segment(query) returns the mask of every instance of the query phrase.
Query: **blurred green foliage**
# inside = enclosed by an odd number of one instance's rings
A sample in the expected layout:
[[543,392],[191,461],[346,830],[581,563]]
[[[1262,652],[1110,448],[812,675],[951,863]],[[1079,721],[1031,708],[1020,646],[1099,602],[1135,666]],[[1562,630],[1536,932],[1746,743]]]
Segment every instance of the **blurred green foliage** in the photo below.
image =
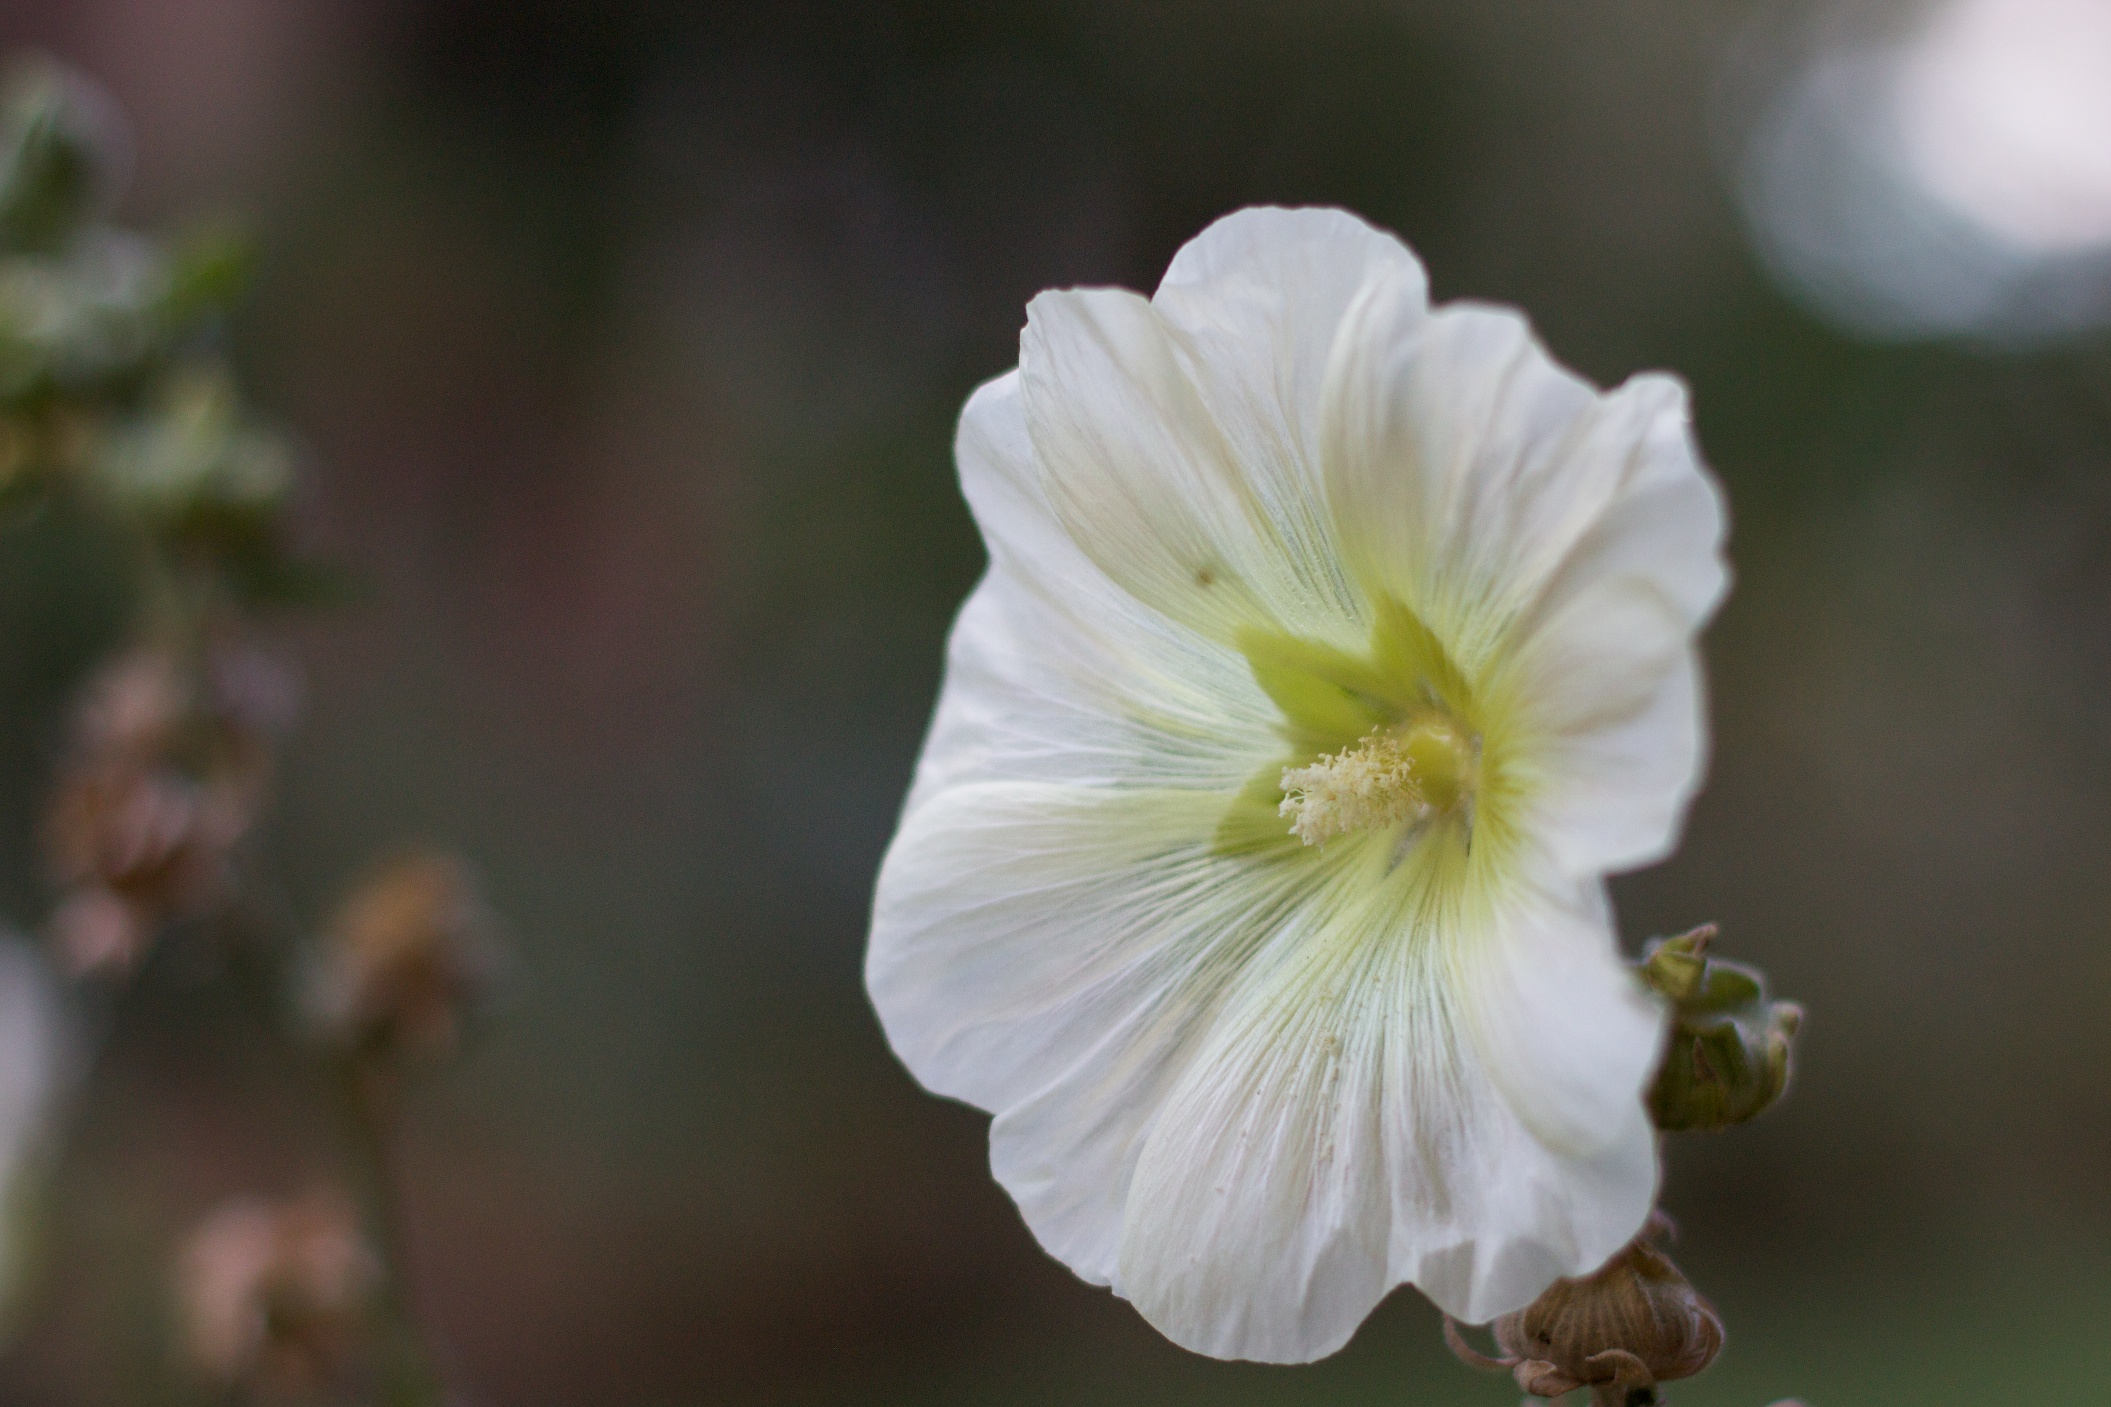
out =
[[244,404],[218,345],[227,314],[249,281],[247,244],[224,229],[205,229],[166,245],[123,229],[107,220],[124,181],[126,138],[108,101],[55,62],[28,58],[0,79],[0,488],[20,514],[55,496],[107,510],[112,532],[141,532],[148,590],[226,592],[250,605],[303,601],[317,594],[323,579],[286,552],[281,524],[292,483],[289,449]]

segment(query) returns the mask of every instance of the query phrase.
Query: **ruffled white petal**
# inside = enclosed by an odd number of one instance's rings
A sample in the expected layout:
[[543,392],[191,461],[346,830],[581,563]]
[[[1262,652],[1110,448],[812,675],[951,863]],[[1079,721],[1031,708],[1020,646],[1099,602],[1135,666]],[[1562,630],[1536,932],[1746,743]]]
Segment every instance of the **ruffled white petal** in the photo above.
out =
[[1388,1274],[1391,1194],[1382,1121],[1389,1090],[1387,1038],[1394,1023],[1440,1017],[1402,1004],[1399,987],[1405,935],[1342,932],[1363,914],[1350,896],[1370,875],[1358,865],[1282,925],[1246,965],[1194,1057],[1152,1121],[1125,1209],[1119,1284],[1147,1319],[1176,1343],[1211,1356],[1275,1362],[1307,1361],[1339,1348],[1395,1280]]
[[1146,299],[1123,290],[1093,289],[1043,293],[1031,302],[1021,344],[1020,378],[1026,420],[1046,492],[1071,537],[1105,573],[1145,604],[1184,625],[1225,643],[1256,621],[1307,621],[1334,598],[1333,582],[1309,571],[1323,561],[1296,556],[1268,510],[1268,503],[1197,391],[1189,352]]
[[1276,745],[1274,708],[1255,685],[1245,657],[1147,607],[1101,572],[1066,531],[1048,500],[1026,431],[1017,372],[978,388],[963,413],[955,447],[963,488],[983,533],[992,564],[954,626],[948,652],[946,684],[905,810],[956,783],[1000,779],[1235,789]]
[[1600,416],[1592,450],[1624,461],[1629,471],[1617,498],[1570,554],[1519,627],[1510,673],[1503,684],[1521,702],[1521,720],[1540,743],[1536,827],[1573,872],[1629,868],[1667,854],[1706,766],[1705,702],[1695,638],[1728,587],[1728,574],[1720,556],[1726,523],[1718,490],[1694,454],[1684,388],[1668,376],[1641,376],[1613,392]]
[[896,1052],[927,1087],[994,1111],[991,1166],[1044,1246],[1089,1281],[1113,1285],[1175,1342],[1220,1357],[1302,1362],[1334,1351],[1389,1288],[1413,1280],[1449,1311],[1479,1320],[1520,1306],[1557,1275],[1588,1271],[1635,1233],[1654,1197],[1654,1141],[1639,1099],[1659,1038],[1657,1017],[1620,972],[1600,910],[1553,877],[1470,929],[1424,914],[1385,883],[1384,848],[1346,843],[1317,865],[1250,865],[1212,852],[1215,805],[1195,793],[1105,791],[1013,782],[949,789],[907,820],[882,870],[866,979]]
[[1528,740],[1520,773],[1529,772],[1526,824],[1573,874],[1617,870],[1651,862],[1669,851],[1702,774],[1705,744],[1701,682],[1690,627],[1661,593],[1635,578],[1609,578],[1551,610],[1508,662],[1499,686],[1517,700],[1520,728]]
[[1557,1276],[1588,1272],[1635,1234],[1655,1198],[1655,1141],[1639,1097],[1660,1041],[1659,1018],[1620,969],[1601,912],[1550,869],[1547,889],[1526,887],[1503,909],[1466,928],[1388,906],[1365,877],[1348,874],[1256,954],[1152,1127],[1129,1194],[1120,1286],[1173,1341],[1214,1356],[1296,1363],[1335,1351],[1390,1288],[1412,1281],[1448,1312],[1476,1321],[1521,1307]]
[[1255,870],[1211,849],[1222,800],[1202,793],[1071,788],[1038,783],[988,783],[947,789],[906,818],[881,869],[866,968],[867,984],[895,1052],[926,1087],[993,1111],[992,1168],[1047,1249],[1091,1282],[1113,1283],[1129,1178],[1150,1120],[1241,966],[1318,875],[1308,867]]
[[1725,588],[1721,498],[1693,450],[1681,387],[1668,377],[1643,376],[1604,396],[1547,357],[1517,314],[1462,304],[1426,313],[1419,282],[1382,276],[1369,283],[1341,328],[1328,371],[1324,459],[1328,499],[1351,568],[1369,590],[1399,598],[1435,627],[1467,672],[1517,706],[1521,774],[1542,809],[1535,828],[1572,873],[1587,874],[1655,859],[1669,844],[1700,774],[1703,742],[1692,640]]
[[[1548,855],[1524,860],[1525,877],[1483,926],[1465,924],[1446,984],[1457,1000],[1463,1062],[1488,1091],[1461,1101],[1487,1116],[1471,1148],[1457,1155],[1458,1183],[1470,1188],[1469,1205],[1453,1223],[1468,1236],[1450,1247],[1430,1231],[1432,1208],[1396,1214],[1396,1225],[1421,1238],[1404,1271],[1440,1307],[1468,1322],[1481,1322],[1529,1303],[1554,1277],[1579,1275],[1601,1264],[1638,1232],[1654,1203],[1657,1179],[1656,1136],[1642,1099],[1661,1049],[1663,1016],[1619,959],[1600,883],[1566,878]],[[1411,1062],[1435,1061],[1424,1049]]]
[[1328,358],[1344,317],[1367,282],[1382,272],[1417,292],[1417,302],[1426,305],[1426,279],[1420,264],[1401,241],[1340,210],[1257,208],[1238,211],[1213,224],[1178,251],[1151,303],[1188,354],[1197,394],[1226,440],[1288,551],[1316,565],[1311,575],[1332,585],[1343,615],[1360,614],[1341,570],[1321,477],[1321,399]]
[[1421,268],[1404,244],[1341,212],[1263,209],[1229,215],[1183,249],[1152,301],[1123,290],[1092,289],[1045,293],[1030,303],[1019,364],[1027,421],[1050,499],[1071,536],[1112,579],[1165,615],[1222,641],[1256,621],[1327,638],[1353,640],[1363,618],[1355,592],[1343,573],[1319,478],[1320,400],[1327,353],[1361,285],[1381,270],[1403,285],[1425,288]]

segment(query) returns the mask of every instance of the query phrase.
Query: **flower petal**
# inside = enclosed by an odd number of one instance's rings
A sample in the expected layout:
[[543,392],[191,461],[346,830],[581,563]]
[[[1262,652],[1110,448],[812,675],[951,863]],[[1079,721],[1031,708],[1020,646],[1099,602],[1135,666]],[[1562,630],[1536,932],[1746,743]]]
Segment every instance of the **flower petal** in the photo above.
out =
[[1592,390],[1540,352],[1523,318],[1508,310],[1457,304],[1426,314],[1417,283],[1383,275],[1371,281],[1345,320],[1330,359],[1325,396],[1324,469],[1329,506],[1352,568],[1370,592],[1392,596],[1459,636],[1451,646],[1470,670],[1497,641],[1488,636],[1532,600],[1536,586],[1556,569],[1567,546],[1590,528],[1608,493],[1592,466],[1569,451],[1596,402]]
[[[1654,1205],[1657,1183],[1656,1137],[1642,1098],[1661,1052],[1664,1017],[1618,956],[1601,884],[1565,878],[1549,856],[1522,862],[1531,878],[1509,897],[1483,931],[1464,934],[1449,979],[1457,996],[1459,1059],[1472,1093],[1460,1101],[1485,1117],[1464,1130],[1471,1150],[1458,1160],[1475,1171],[1450,1185],[1471,1189],[1452,1224],[1469,1235],[1449,1245],[1427,1228],[1444,1224],[1419,1191],[1435,1183],[1404,1177],[1396,1185],[1413,1191],[1395,1211],[1396,1247],[1404,1271],[1439,1307],[1468,1322],[1481,1322],[1527,1305],[1554,1278],[1592,1271],[1636,1235]],[[1419,1238],[1412,1252],[1401,1244],[1403,1231]],[[1409,1146],[1404,1128],[1392,1140],[1394,1149]]]
[[1254,487],[1285,546],[1300,558],[1328,564],[1320,579],[1337,578],[1338,549],[1325,509],[1321,470],[1321,398],[1328,357],[1343,320],[1365,284],[1384,271],[1426,305],[1426,277],[1414,254],[1398,239],[1341,210],[1258,208],[1237,211],[1210,226],[1177,253],[1151,302],[1188,354],[1196,393]]
[[1048,503],[1028,440],[1016,372],[978,388],[963,413],[955,448],[962,484],[991,556],[990,570],[961,613],[950,638],[945,687],[905,810],[911,812],[949,784],[1005,779],[1237,789],[1261,760],[1277,751],[1275,712],[1241,654],[1169,620],[1114,583],[1079,548]]
[[1552,609],[1517,649],[1498,688],[1514,699],[1519,728],[1528,738],[1519,768],[1533,818],[1526,823],[1572,874],[1596,873],[1648,863],[1666,854],[1701,778],[1705,746],[1704,702],[1691,625],[1667,598],[1646,581],[1617,577],[1598,582]]
[[1299,542],[1311,529],[1276,512],[1285,501],[1241,459],[1237,445],[1198,392],[1193,350],[1172,331],[1150,302],[1126,291],[1097,289],[1045,293],[1033,300],[1021,342],[1020,376],[1026,420],[1048,500],[1085,554],[1140,601],[1212,639],[1227,642],[1252,625],[1294,625],[1298,631],[1351,639],[1344,587],[1332,554]]
[[1155,1327],[1181,1346],[1216,1357],[1276,1362],[1310,1361],[1340,1347],[1395,1280],[1388,1274],[1391,1209],[1380,1114],[1387,1092],[1385,1049],[1402,948],[1395,943],[1342,941],[1339,892],[1306,905],[1247,963],[1218,1017],[1150,1126],[1125,1207],[1119,1287]]
[[1509,689],[1520,702],[1520,719],[1538,739],[1540,829],[1572,872],[1619,869],[1654,861],[1668,851],[1705,767],[1704,693],[1694,638],[1728,587],[1720,551],[1726,525],[1718,491],[1694,455],[1683,386],[1668,377],[1643,375],[1611,394],[1599,418],[1595,440],[1608,457],[1623,451],[1629,472],[1621,491],[1565,561],[1519,626]]
[[1423,314],[1419,285],[1379,276],[1345,320],[1328,369],[1325,464],[1329,502],[1351,569],[1370,592],[1398,597],[1436,629],[1464,670],[1515,703],[1522,729],[1518,766],[1539,784],[1547,839],[1570,873],[1584,874],[1652,859],[1668,844],[1700,775],[1702,733],[1692,639],[1726,587],[1721,499],[1692,446],[1682,389],[1670,377],[1640,376],[1606,396],[1550,360],[1517,314],[1462,304]]
[[1660,1018],[1619,966],[1602,910],[1549,870],[1550,889],[1524,888],[1478,928],[1413,904],[1356,898],[1382,889],[1345,867],[1334,890],[1301,909],[1251,958],[1153,1124],[1129,1192],[1118,1287],[1172,1340],[1209,1355],[1293,1363],[1334,1352],[1392,1285],[1411,1280],[1447,1311],[1477,1321],[1524,1306],[1555,1278],[1590,1271],[1636,1233],[1654,1201],[1657,1163],[1641,1094],[1660,1041]]
[[1202,793],[1098,790],[1016,782],[959,786],[940,792],[905,819],[880,871],[866,971],[866,982],[894,1050],[925,1086],[997,1113],[992,1130],[992,1168],[1048,1250],[1095,1284],[1113,1281],[1122,1210],[1143,1131],[1239,966],[1320,870],[1312,865],[1257,865],[1228,857],[1211,845],[1226,799]]

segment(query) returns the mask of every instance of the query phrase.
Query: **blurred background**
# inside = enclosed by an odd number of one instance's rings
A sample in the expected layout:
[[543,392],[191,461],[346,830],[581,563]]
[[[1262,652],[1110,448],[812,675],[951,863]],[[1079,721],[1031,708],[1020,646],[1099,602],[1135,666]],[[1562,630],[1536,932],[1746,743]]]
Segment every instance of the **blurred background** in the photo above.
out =
[[[1404,235],[1428,261],[1437,294],[1520,304],[1557,355],[1602,383],[1665,366],[1692,381],[1700,438],[1732,501],[1737,589],[1709,639],[1716,725],[1714,774],[1675,859],[1615,884],[1628,941],[1706,921],[1810,1010],[1793,1097],[1748,1129],[1667,1145],[1682,1262],[1731,1326],[1727,1354],[1674,1399],[1694,1407],[2101,1401],[2111,1282],[2111,342],[2097,329],[2111,303],[2111,26],[2097,0],[2009,0],[1797,10],[1737,0],[1307,0],[570,4],[547,0],[4,0],[0,50],[40,47],[100,78],[132,117],[138,150],[125,220],[155,229],[226,212],[255,232],[265,261],[233,342],[254,397],[305,452],[307,537],[366,584],[360,601],[287,635],[310,692],[266,842],[306,912],[402,839],[445,839],[475,857],[518,956],[507,1008],[465,1065],[417,1096],[406,1163],[419,1296],[479,1404],[1511,1403],[1515,1388],[1446,1359],[1432,1310],[1402,1291],[1334,1361],[1290,1371],[1188,1357],[1041,1254],[985,1168],[985,1118],[923,1095],[890,1057],[858,982],[868,892],[937,687],[943,632],[983,561],[950,464],[951,423],[969,388],[1013,364],[1025,300],[1052,284],[1153,285],[1176,247],[1216,216],[1251,202],[1341,203]],[[48,1177],[32,1291],[0,1374],[0,1403],[147,1404],[169,1370],[168,1266],[184,1229],[230,1194],[298,1192],[327,1167],[327,1143],[244,1009],[176,976],[143,993],[96,1068]],[[107,566],[32,524],[0,538],[0,913],[27,927],[50,905],[31,839],[67,696],[124,624]]]

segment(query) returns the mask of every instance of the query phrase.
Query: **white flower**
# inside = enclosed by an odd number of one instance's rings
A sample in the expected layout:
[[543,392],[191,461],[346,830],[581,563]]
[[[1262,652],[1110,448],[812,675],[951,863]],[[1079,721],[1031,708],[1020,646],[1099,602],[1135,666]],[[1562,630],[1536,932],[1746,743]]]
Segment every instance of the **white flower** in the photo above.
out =
[[34,1242],[29,1223],[40,1209],[38,1179],[48,1170],[46,1141],[55,1107],[68,1094],[76,1069],[75,1032],[58,984],[35,944],[9,932],[0,931],[0,1337],[13,1329],[25,1243]]
[[1018,368],[974,393],[959,425],[958,469],[992,561],[953,631],[943,696],[876,895],[866,980],[894,1049],[927,1087],[992,1111],[992,1168],[1044,1246],[1089,1281],[1112,1286],[1176,1343],[1219,1357],[1300,1362],[1334,1351],[1391,1286],[1412,1281],[1447,1311],[1476,1322],[1523,1306],[1555,1278],[1595,1268],[1640,1229],[1655,1199],[1656,1144],[1640,1097],[1658,1053],[1661,1017],[1619,963],[1601,876],[1666,853],[1700,770],[1704,726],[1694,635],[1724,589],[1720,498],[1694,453],[1681,386],[1652,374],[1605,396],[1549,360],[1515,312],[1466,304],[1431,310],[1421,266],[1400,242],[1341,212],[1264,210],[1233,214],[1180,251],[1153,300],[1118,290],[1051,291],[1031,303]]

